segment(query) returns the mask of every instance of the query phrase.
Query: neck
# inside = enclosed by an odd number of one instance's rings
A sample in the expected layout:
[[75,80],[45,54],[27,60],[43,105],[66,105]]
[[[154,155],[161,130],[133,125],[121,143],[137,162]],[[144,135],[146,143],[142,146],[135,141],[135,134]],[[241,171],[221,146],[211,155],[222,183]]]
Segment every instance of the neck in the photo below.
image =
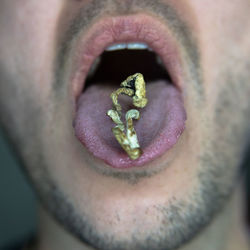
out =
[[[224,209],[212,222],[206,229],[189,243],[179,250],[233,250],[237,249],[246,250],[248,249],[248,245],[246,231],[247,231],[244,222],[243,214],[244,214],[243,208],[244,202],[243,195],[244,193],[242,188],[239,188],[234,194],[231,200],[226,205]],[[68,249],[81,250],[89,250],[93,249],[83,244],[66,231],[58,224],[40,207],[39,212],[40,224],[39,222],[38,244],[35,249],[38,250],[64,250]]]

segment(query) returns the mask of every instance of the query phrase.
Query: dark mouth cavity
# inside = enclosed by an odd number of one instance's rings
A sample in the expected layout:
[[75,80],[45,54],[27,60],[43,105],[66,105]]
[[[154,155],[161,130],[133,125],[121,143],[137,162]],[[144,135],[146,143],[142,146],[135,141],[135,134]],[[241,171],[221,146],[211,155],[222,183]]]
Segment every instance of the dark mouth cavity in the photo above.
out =
[[86,81],[84,89],[88,88],[92,83],[99,84],[107,83],[110,84],[118,84],[129,76],[135,73],[139,72],[143,74],[146,81],[147,82],[155,81],[163,79],[170,83],[172,82],[170,77],[168,73],[164,67],[159,56],[155,55],[157,54],[152,51],[146,50],[120,50],[116,51],[106,51],[96,60],[99,61],[97,66],[94,70],[94,72],[90,72]]

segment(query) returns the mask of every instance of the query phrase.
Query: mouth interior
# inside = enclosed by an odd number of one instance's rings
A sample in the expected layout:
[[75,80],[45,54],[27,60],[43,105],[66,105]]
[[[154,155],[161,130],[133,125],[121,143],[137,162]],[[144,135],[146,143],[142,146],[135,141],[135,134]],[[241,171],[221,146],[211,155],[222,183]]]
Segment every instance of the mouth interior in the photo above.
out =
[[[118,168],[125,168],[131,166],[141,166],[162,154],[176,143],[185,126],[185,122],[186,116],[180,92],[172,82],[168,73],[158,55],[152,51],[146,50],[125,50],[115,51],[106,51],[94,62],[86,80],[84,89],[77,102],[77,106],[76,117],[74,122],[75,134],[82,144],[95,156],[103,160],[111,166]],[[134,122],[135,128],[143,154],[138,160],[132,161],[126,154],[116,140],[111,130],[114,125],[110,118],[106,115],[107,111],[113,107],[110,95],[115,89],[119,88],[121,82],[134,73],[142,73],[146,82],[148,105],[140,110],[140,119]],[[127,110],[131,109],[131,98],[124,96],[119,96],[119,102],[122,107],[122,116],[124,117]]]
[[89,74],[85,84],[85,89],[89,87],[93,83],[102,83],[116,84],[127,78],[128,76],[138,72],[142,73],[147,82],[153,82],[162,79],[166,80],[167,82],[171,82],[170,76],[164,67],[159,56],[158,57],[155,53],[148,50],[120,50],[108,52],[106,50],[96,61],[96,65],[92,67]]

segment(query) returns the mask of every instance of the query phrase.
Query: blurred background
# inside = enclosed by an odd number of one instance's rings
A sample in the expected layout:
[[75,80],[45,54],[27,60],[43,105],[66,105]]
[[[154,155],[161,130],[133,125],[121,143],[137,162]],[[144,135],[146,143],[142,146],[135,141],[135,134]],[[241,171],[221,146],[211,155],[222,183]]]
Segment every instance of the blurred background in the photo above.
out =
[[[18,165],[17,161],[13,158],[11,150],[6,139],[3,135],[3,131],[0,130],[0,249],[2,250],[7,245],[20,242],[24,239],[28,239],[35,230],[36,226],[35,201],[35,196],[24,175],[21,169]],[[245,211],[250,211],[249,199],[250,197],[250,148],[243,171],[246,171],[245,186],[246,184],[246,201],[248,199],[248,204]],[[248,212],[246,219],[250,226],[250,217]]]
[[13,242],[17,243],[29,238],[35,230],[36,226],[35,203],[35,196],[33,193],[31,188],[27,182],[18,164],[12,156],[11,150],[7,143],[6,139],[3,137],[3,133],[0,129],[0,250],[4,249],[4,246],[13,244]]

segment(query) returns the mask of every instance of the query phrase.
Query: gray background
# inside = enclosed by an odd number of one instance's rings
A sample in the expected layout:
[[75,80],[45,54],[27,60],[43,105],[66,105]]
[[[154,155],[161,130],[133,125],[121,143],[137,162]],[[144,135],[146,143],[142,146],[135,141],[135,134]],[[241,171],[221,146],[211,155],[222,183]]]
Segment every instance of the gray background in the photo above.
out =
[[18,242],[25,238],[29,237],[35,229],[36,222],[35,221],[35,198],[33,193],[30,187],[27,183],[23,174],[17,163],[13,158],[10,149],[7,144],[6,139],[2,135],[3,133],[0,129],[0,249],[4,249],[4,245],[8,245],[14,242]]
[[[35,230],[36,226],[35,205],[35,197],[21,170],[17,162],[13,159],[11,151],[9,147],[5,138],[2,137],[3,133],[0,129],[0,250],[4,249],[4,245],[13,243],[14,242],[18,242],[25,238],[29,237]],[[246,164],[248,170],[247,175],[248,196],[249,198],[250,183],[249,158]],[[248,221],[250,221],[249,216],[248,217]]]

